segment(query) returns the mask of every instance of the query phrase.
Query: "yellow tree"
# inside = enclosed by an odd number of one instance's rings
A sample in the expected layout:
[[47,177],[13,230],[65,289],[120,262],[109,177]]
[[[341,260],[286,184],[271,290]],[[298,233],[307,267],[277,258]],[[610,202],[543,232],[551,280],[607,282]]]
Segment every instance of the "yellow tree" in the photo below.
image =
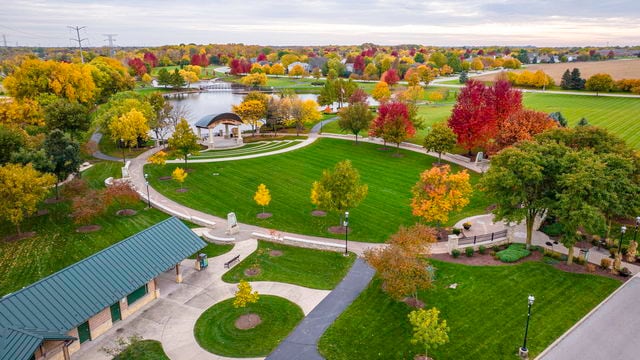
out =
[[429,310],[421,309],[415,310],[408,314],[409,321],[413,328],[413,336],[411,340],[411,344],[422,344],[425,349],[425,358],[429,359],[427,355],[429,349],[445,344],[449,341],[448,332],[450,330],[447,324],[446,320],[439,321],[439,315],[440,311],[435,307]]
[[250,70],[250,73],[264,73],[263,67],[260,64],[256,62],[257,63],[253,63]]
[[252,126],[252,130],[254,137],[256,128],[260,120],[264,118],[266,114],[266,107],[263,101],[257,100],[246,100],[238,105],[232,105],[233,112],[237,114],[241,118],[243,122]]
[[378,75],[379,74],[378,69],[374,63],[373,62],[368,64],[367,64],[364,70],[364,75],[366,75],[369,80],[377,79]]
[[232,305],[236,308],[245,308],[248,304],[255,303],[259,300],[259,295],[257,291],[253,291],[252,287],[248,282],[244,280],[240,280],[238,285],[238,289],[235,294],[235,297]]
[[158,152],[154,154],[148,158],[148,162],[152,164],[163,166],[166,164],[166,160],[168,155],[163,151],[158,151]]
[[21,234],[20,224],[25,217],[35,213],[38,203],[44,199],[49,192],[48,188],[55,184],[56,180],[52,174],[43,174],[32,168],[31,164],[23,165],[9,163],[4,166],[0,166],[0,218],[7,220],[16,226],[18,234]]
[[263,73],[252,73],[240,79],[241,83],[245,85],[254,87],[266,85],[267,81],[267,76]]
[[474,71],[479,71],[484,69],[484,65],[480,58],[477,57],[473,59],[473,60],[471,63],[471,69],[476,70]]
[[310,197],[311,203],[316,206],[318,206],[320,202],[319,195],[320,197],[321,186],[319,182],[318,181],[314,181],[312,185],[312,187]]
[[148,134],[150,130],[147,120],[141,111],[140,113],[137,109],[133,109],[128,112],[113,120],[109,124],[109,129],[111,137],[114,142],[122,141],[122,146],[130,147],[132,143],[138,144],[138,138],[145,140],[148,138]]
[[184,189],[183,188],[182,186],[188,175],[185,170],[179,167],[176,167],[172,173],[172,178],[180,184],[180,189]]
[[305,72],[304,68],[299,64],[295,64],[289,72],[289,76],[295,77],[293,76],[298,76],[302,77],[303,76]]
[[284,75],[285,71],[285,69],[283,65],[279,63],[275,63],[277,64],[272,65],[270,70],[270,74],[272,75],[281,76],[279,75]]
[[187,87],[190,87],[190,84],[199,80],[198,74],[196,72],[183,69],[179,71],[179,75],[183,78],[186,83],[187,81]]
[[318,109],[319,105],[313,99],[303,100],[296,98],[291,101],[291,106],[290,117],[283,122],[288,126],[294,125],[296,128],[296,135],[299,136],[300,130],[304,129],[304,125],[316,122],[320,120],[322,116]]
[[28,99],[24,99],[20,101],[8,98],[9,99],[0,99],[0,125],[15,126],[22,128],[28,125],[40,126],[44,126],[44,115],[41,107],[36,101]]
[[142,77],[141,81],[145,84],[147,85],[151,84],[152,80],[152,78],[149,74],[145,73]]
[[380,102],[385,102],[389,100],[391,96],[391,93],[389,87],[387,83],[383,81],[381,81],[377,83],[372,92],[372,97],[376,100]]
[[284,68],[288,68],[289,65],[297,61],[299,61],[299,57],[297,55],[293,54],[286,54],[282,56],[280,60],[281,60],[282,65]]
[[270,193],[268,189],[265,184],[260,184],[257,189],[257,191],[254,196],[254,201],[258,204],[256,205],[262,206],[263,210],[263,215],[264,213],[264,207],[269,205],[270,201],[271,201],[271,197]]
[[472,188],[469,181],[469,175],[466,170],[456,173],[450,173],[450,168],[448,164],[442,166],[434,167],[421,173],[419,181],[414,186],[412,190],[413,197],[411,202],[412,212],[414,216],[419,216],[430,222],[436,221],[439,225],[448,221],[450,212],[460,210],[466,206],[469,202],[469,197],[472,193]]

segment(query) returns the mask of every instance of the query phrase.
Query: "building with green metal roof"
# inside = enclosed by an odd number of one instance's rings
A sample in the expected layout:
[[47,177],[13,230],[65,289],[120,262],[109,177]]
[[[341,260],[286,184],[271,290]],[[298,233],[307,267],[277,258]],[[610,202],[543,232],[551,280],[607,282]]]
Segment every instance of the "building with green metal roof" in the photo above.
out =
[[176,280],[181,281],[179,262],[202,249],[207,244],[176,218],[169,218],[70,266],[0,299],[0,360],[69,359],[70,354],[79,349],[82,343],[100,335],[109,329],[114,322],[125,318],[160,295],[155,279],[160,274],[175,267],[177,276]]

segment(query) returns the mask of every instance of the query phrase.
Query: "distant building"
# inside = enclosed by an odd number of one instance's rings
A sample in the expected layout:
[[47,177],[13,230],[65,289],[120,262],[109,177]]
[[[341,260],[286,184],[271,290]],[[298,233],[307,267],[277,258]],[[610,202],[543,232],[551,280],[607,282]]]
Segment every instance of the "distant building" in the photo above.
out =
[[170,218],[107,248],[85,259],[0,299],[0,360],[39,360],[44,359],[69,360],[71,354],[80,349],[83,343],[94,339],[109,330],[115,322],[124,319],[158,297],[160,291],[155,278],[168,269],[175,267],[177,283],[182,281],[179,262],[202,249],[206,244],[177,218]]

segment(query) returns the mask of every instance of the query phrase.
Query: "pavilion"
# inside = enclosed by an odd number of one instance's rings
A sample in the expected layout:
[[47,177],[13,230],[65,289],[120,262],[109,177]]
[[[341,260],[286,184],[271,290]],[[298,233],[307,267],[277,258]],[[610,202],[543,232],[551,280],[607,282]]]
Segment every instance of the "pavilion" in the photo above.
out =
[[[235,145],[239,145],[243,143],[243,141],[240,127],[243,123],[241,118],[236,114],[229,112],[226,113],[206,115],[196,122],[195,126],[196,126],[198,135],[209,148],[216,148],[216,144],[214,141],[214,136],[216,136],[220,139],[230,139],[235,137],[235,142],[231,142],[231,146]],[[224,125],[225,127],[224,132],[221,131],[214,135],[213,129],[219,125]],[[229,145],[222,141],[215,141],[218,143],[218,147],[229,147]],[[230,133],[229,128],[230,124],[232,126],[237,126]],[[203,135],[201,129],[208,129],[208,133]]]

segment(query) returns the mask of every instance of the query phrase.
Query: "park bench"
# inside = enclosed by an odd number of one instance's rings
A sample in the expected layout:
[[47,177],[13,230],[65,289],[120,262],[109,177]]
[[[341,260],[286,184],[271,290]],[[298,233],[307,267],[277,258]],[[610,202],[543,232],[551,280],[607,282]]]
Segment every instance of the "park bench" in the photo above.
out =
[[224,268],[230,268],[230,265],[235,262],[240,260],[240,255],[238,255],[236,256],[227,262],[224,263]]

